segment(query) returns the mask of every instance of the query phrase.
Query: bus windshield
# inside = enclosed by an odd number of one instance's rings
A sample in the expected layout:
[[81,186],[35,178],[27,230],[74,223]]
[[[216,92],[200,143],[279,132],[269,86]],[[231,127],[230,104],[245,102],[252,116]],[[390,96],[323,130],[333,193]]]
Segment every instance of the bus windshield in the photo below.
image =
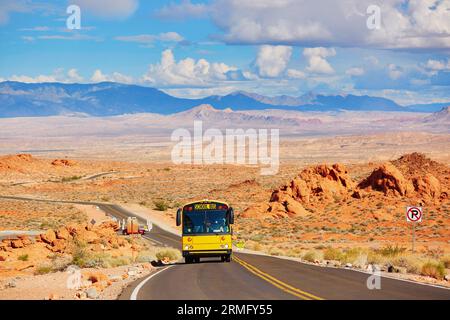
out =
[[229,225],[227,221],[227,210],[195,210],[191,211],[183,211],[183,234],[192,234],[225,233],[229,233]]

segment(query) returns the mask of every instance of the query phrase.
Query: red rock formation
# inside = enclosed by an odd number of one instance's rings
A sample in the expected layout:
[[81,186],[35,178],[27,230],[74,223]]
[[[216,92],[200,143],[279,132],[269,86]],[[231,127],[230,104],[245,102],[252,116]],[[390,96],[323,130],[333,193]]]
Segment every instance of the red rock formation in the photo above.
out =
[[364,189],[369,189],[384,192],[385,195],[391,194],[395,195],[399,195],[403,196],[410,195],[414,189],[412,183],[405,179],[402,173],[393,165],[389,163],[385,163],[377,169],[372,172],[370,176],[363,180],[358,186],[359,188]]

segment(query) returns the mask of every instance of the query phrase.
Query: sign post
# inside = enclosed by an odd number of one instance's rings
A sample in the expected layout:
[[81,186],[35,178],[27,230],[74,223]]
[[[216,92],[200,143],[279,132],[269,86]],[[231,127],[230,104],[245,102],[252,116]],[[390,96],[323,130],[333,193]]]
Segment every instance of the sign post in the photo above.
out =
[[406,218],[407,222],[411,222],[412,224],[412,251],[414,254],[415,250],[415,233],[416,223],[420,223],[422,220],[423,215],[423,211],[422,207],[416,207],[410,206],[406,208]]

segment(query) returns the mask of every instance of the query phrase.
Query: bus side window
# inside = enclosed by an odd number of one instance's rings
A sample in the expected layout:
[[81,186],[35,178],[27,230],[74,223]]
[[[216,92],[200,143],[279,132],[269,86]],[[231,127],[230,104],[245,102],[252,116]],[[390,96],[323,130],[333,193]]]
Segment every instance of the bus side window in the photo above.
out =
[[180,209],[177,210],[176,221],[176,225],[179,226],[181,225],[181,220],[182,210]]
[[228,220],[230,224],[234,224],[234,209],[231,207],[230,207],[227,212],[228,218]]

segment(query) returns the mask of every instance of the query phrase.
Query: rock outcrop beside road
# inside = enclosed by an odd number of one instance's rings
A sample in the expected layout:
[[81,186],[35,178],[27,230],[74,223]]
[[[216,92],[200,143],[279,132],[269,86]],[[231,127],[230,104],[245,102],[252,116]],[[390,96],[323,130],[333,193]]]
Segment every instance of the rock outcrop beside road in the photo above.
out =
[[381,164],[358,183],[352,180],[346,167],[341,164],[311,166],[305,169],[288,183],[273,191],[268,202],[259,203],[248,208],[240,216],[245,218],[286,217],[304,216],[309,212],[304,207],[322,203],[332,203],[351,197],[359,201],[364,197],[370,196],[376,198],[381,196],[394,198],[403,197],[411,198],[411,203],[423,203],[431,201],[441,201],[448,198],[448,186],[442,183],[437,176],[447,182],[449,171],[447,167],[429,159],[419,152],[405,155],[394,161]]

